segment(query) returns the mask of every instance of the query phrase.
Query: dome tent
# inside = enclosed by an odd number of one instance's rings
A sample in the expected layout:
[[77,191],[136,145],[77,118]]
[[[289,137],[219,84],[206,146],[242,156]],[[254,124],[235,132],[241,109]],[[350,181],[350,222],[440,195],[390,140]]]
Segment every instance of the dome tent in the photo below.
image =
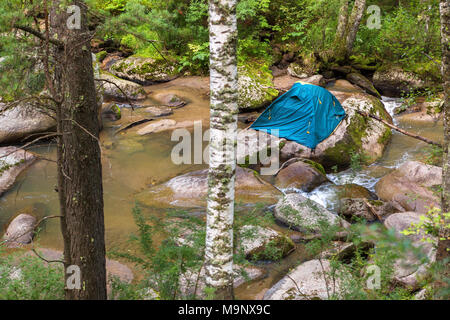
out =
[[[293,141],[310,148],[313,149],[321,142],[331,135],[346,116],[346,113],[338,100],[327,90],[318,86],[301,82],[296,82],[291,89],[273,102],[258,118],[250,127],[255,130],[265,131],[270,134]],[[279,130],[275,133],[273,130]]]

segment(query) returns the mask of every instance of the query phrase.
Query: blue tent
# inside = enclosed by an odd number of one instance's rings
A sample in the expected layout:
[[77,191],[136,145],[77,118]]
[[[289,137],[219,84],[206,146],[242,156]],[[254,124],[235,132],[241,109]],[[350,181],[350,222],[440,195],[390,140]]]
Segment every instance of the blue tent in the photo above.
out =
[[[329,137],[346,116],[345,111],[337,99],[327,90],[318,86],[300,82],[296,82],[291,89],[273,102],[260,116],[251,126],[252,129],[264,131],[282,138],[296,142],[313,149],[322,141]],[[278,134],[272,130],[279,129]]]

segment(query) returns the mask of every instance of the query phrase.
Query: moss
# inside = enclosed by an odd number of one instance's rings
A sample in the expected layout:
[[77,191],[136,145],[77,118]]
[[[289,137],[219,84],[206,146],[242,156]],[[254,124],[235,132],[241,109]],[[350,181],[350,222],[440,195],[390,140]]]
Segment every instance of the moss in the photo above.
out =
[[106,57],[108,53],[105,51],[101,51],[96,54],[97,61],[102,62]]
[[116,104],[115,104],[111,107],[111,111],[114,112],[115,116],[116,116],[117,120],[121,119],[121,111],[120,107]]
[[369,200],[369,202],[371,205],[376,206],[378,207],[383,205],[383,201],[379,200]]
[[239,66],[239,73],[241,76],[241,80],[239,84],[239,107],[241,110],[250,109],[257,109],[269,105],[279,94],[278,90],[274,89],[273,78],[271,72],[266,64],[259,62],[253,62],[255,61]]
[[321,164],[314,161],[307,159],[302,160],[302,161],[312,166],[318,171],[323,174],[326,175],[326,172],[324,168]]
[[387,129],[386,129],[383,135],[378,139],[378,143],[382,144],[384,145],[388,143],[392,135],[392,134],[391,130]]
[[281,236],[271,240],[260,250],[250,253],[250,260],[267,260],[276,261],[281,259],[289,253],[295,246],[293,242],[289,237],[285,236]]

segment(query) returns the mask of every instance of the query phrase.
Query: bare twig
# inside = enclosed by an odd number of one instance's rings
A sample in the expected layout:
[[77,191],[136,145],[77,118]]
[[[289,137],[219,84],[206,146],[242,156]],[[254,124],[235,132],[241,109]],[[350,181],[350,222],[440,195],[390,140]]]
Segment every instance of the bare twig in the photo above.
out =
[[33,248],[30,250],[39,258],[44,261],[48,263],[60,263],[65,264],[65,261],[63,260],[48,260],[43,257],[37,253],[37,251]]
[[377,116],[360,110],[355,110],[356,112],[365,117],[369,117],[381,122],[385,125],[392,129],[393,129],[403,134],[416,139],[420,140],[429,144],[437,146],[443,148],[442,144],[439,143],[413,133],[409,132],[398,127],[392,124],[391,124]]
[[382,219],[377,212],[373,206],[369,203],[367,199],[363,199],[364,202],[369,209],[370,212],[381,222],[383,222]]
[[[44,41],[47,40],[45,35],[44,35],[40,32],[30,27],[21,25],[14,25],[14,28],[21,30],[35,36],[36,37]],[[63,48],[64,47],[64,43],[61,41],[53,38],[49,38],[48,41],[59,48]]]

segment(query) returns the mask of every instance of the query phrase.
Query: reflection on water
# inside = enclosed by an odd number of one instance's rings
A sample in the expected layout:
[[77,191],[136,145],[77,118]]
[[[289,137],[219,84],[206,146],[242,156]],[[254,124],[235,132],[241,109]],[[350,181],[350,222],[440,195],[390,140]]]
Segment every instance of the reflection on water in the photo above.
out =
[[[164,132],[143,136],[136,135],[133,130],[114,136],[116,129],[115,123],[105,123],[105,129],[101,132],[105,217],[106,238],[107,248],[116,247],[123,249],[129,249],[128,239],[131,233],[137,231],[132,216],[132,209],[135,204],[134,195],[139,192],[153,185],[190,171],[205,168],[205,165],[175,165],[170,159],[171,150],[179,141],[171,141],[171,132]],[[55,163],[41,160],[33,165],[20,177],[14,187],[0,199],[0,226],[6,227],[8,222],[18,211],[30,206],[39,206],[39,215],[54,215],[59,213],[58,195],[55,189],[57,184]],[[176,94],[190,102],[187,106],[174,110],[174,114],[168,117],[177,121],[190,120],[203,120],[203,129],[207,129],[209,117],[209,104],[208,97],[198,90],[182,85],[174,86],[167,84],[151,86],[150,98],[143,103],[150,104],[158,104],[152,97],[160,92]],[[62,249],[62,239],[57,218],[46,222],[38,240],[41,246]],[[49,145],[35,147],[30,150],[49,158],[56,159],[56,150],[54,143]],[[162,214],[160,209],[144,208],[144,214]]]

